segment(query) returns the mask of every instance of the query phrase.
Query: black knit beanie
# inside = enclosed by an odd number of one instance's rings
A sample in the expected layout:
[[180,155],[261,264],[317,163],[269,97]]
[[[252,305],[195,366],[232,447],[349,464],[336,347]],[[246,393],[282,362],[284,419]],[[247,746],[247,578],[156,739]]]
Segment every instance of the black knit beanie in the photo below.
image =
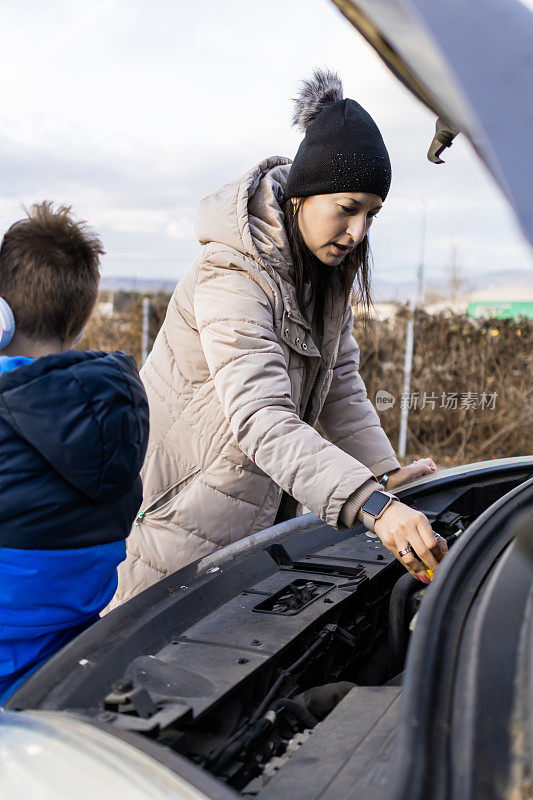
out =
[[316,70],[311,80],[303,81],[302,90],[296,99],[293,123],[305,130],[305,136],[299,147],[291,168],[285,193],[286,197],[305,197],[318,194],[328,194],[342,192],[364,192],[376,194],[384,201],[389,191],[391,179],[391,166],[388,153],[379,130],[371,116],[354,100],[344,99],[341,81],[334,72]]

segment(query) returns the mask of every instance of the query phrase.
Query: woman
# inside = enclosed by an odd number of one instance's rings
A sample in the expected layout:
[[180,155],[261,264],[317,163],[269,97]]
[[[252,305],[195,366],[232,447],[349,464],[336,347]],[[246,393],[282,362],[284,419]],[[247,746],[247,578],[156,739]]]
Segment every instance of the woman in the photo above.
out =
[[[390,498],[372,494],[383,489],[376,476],[392,488],[435,469],[431,458],[401,469],[358,374],[359,349],[352,335],[353,319],[348,298],[356,278],[360,302],[369,304],[368,230],[387,195],[391,174],[389,158],[379,130],[367,112],[356,101],[344,99],[339,78],[328,72],[316,72],[296,101],[295,121],[304,127],[306,133],[293,163],[282,157],[267,158],[242,178],[201,201],[196,231],[203,250],[175,289],[164,323],[142,373],[150,404],[151,436],[143,472],[144,502],[129,540],[129,556],[120,573],[118,603],[192,561],[293,514],[298,501],[335,528],[351,527],[364,517],[360,507],[367,505],[364,521],[413,575],[428,583],[426,569],[435,569],[447,545],[436,537],[424,515],[395,500],[378,515]],[[318,421],[329,438],[325,440],[313,427]]]

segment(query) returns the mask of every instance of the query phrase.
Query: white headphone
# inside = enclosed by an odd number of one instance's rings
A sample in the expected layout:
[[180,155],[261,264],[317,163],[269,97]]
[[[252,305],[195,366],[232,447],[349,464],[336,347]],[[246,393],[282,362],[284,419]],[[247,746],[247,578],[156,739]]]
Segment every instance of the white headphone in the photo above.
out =
[[0,351],[9,345],[15,333],[15,322],[13,313],[11,308],[5,299],[0,296]]

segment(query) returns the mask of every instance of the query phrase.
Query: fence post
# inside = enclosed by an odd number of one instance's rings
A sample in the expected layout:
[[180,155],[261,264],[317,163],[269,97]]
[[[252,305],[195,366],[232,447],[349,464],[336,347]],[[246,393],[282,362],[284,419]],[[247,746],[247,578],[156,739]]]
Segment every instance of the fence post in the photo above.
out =
[[414,313],[412,300],[409,303],[409,316],[406,329],[405,351],[404,358],[404,370],[402,396],[404,402],[401,406],[401,410],[399,434],[398,455],[400,458],[405,457],[406,451],[410,390],[414,337]]
[[141,363],[144,364],[148,356],[149,348],[150,320],[150,313],[151,301],[150,297],[144,297],[142,307],[142,338],[141,359]]
[[414,311],[417,306],[423,307],[424,295],[424,268],[427,219],[427,202],[422,199],[423,209],[421,230],[420,257],[417,272],[417,295],[416,306],[411,299],[409,303],[409,316],[406,329],[406,336],[404,360],[404,370],[402,396],[404,402],[401,409],[398,450],[398,457],[405,458],[407,439],[409,410],[410,402],[410,389],[414,340]]

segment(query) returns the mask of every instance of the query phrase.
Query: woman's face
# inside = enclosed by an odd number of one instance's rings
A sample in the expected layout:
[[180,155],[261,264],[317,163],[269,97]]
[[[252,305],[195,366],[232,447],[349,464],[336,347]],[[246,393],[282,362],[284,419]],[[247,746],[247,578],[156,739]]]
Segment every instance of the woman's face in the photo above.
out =
[[337,266],[365,237],[374,218],[382,206],[382,201],[379,196],[371,193],[345,192],[341,193],[315,195],[304,199],[298,217],[299,229],[307,247],[321,262],[329,266]]

